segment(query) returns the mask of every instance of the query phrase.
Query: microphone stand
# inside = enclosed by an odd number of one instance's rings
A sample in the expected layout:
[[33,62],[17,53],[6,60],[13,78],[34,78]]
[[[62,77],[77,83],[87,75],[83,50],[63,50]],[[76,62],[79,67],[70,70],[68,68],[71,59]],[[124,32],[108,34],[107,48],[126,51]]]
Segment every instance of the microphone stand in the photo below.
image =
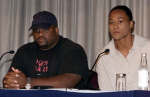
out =
[[99,54],[98,55],[91,69],[91,72],[95,66],[96,65],[98,61],[101,56],[106,55],[109,53],[109,49],[105,49],[105,51]]
[[[0,62],[4,56],[8,54],[14,54],[16,52],[12,50],[5,52],[0,56]],[[2,63],[0,66],[0,69],[3,65]]]
[[4,56],[8,54],[14,54],[15,51],[11,50],[9,51],[8,51],[4,53],[0,56],[0,62]]
[[[0,64],[1,75],[0,80],[2,81],[0,85],[1,90],[3,87],[3,81],[2,80],[5,75],[7,71],[7,70],[3,68],[4,64],[6,63],[4,62],[10,62],[7,60],[3,62]],[[11,50],[10,51],[4,52],[0,57],[0,63],[2,59],[5,55],[10,54],[14,54],[15,51]],[[4,66],[7,66],[7,68],[10,68],[6,65]]]
[[99,90],[98,81],[97,74],[94,70],[93,72],[93,69],[97,63],[101,56],[102,57],[104,55],[110,54],[109,53],[109,49],[105,49],[105,51],[99,54],[96,59],[92,67],[89,71],[88,79],[85,81],[85,88],[88,89],[95,90]]

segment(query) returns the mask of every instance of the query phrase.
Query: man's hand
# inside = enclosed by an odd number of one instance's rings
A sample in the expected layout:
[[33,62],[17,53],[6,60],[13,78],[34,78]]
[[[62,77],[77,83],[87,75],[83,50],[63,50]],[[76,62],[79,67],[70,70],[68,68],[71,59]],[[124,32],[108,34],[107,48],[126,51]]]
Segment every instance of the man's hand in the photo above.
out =
[[12,71],[7,73],[5,77],[4,76],[3,85],[5,88],[16,89],[20,89],[25,87],[27,80],[25,75],[23,74],[25,73],[23,73],[17,69],[14,69],[12,66]]

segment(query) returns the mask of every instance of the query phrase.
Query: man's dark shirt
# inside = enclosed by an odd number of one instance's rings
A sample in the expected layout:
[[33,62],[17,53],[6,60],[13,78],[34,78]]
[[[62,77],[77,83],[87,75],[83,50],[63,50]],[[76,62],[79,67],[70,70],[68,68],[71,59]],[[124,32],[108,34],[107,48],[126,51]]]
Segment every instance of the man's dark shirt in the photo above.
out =
[[[83,82],[87,77],[88,73],[88,68],[87,57],[82,47],[79,45],[66,38],[64,38],[60,36],[57,45],[53,48],[49,50],[46,51],[40,50],[38,46],[35,42],[24,45],[20,48],[18,50],[13,59],[12,66],[17,69],[21,70],[26,76],[31,77],[50,77],[55,76],[60,74],[69,73],[78,74],[82,77]],[[82,82],[82,81],[80,82],[81,84]],[[79,86],[80,88],[80,85]]]

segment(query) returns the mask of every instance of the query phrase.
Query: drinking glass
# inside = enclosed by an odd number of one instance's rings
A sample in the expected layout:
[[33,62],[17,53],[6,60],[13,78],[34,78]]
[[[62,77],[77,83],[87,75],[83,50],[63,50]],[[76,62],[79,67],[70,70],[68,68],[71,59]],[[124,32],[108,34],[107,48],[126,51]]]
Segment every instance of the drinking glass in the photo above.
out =
[[125,91],[126,89],[126,74],[122,73],[117,73],[116,76],[116,91]]

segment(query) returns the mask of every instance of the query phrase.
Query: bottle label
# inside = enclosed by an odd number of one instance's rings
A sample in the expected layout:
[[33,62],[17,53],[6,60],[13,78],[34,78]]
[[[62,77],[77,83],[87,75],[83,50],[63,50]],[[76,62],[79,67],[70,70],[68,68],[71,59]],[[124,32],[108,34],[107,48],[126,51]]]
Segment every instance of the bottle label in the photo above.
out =
[[146,69],[142,69],[138,71],[138,79],[139,83],[138,81],[138,87],[142,89],[147,88],[148,88],[148,82],[149,78],[148,75],[148,71]]

